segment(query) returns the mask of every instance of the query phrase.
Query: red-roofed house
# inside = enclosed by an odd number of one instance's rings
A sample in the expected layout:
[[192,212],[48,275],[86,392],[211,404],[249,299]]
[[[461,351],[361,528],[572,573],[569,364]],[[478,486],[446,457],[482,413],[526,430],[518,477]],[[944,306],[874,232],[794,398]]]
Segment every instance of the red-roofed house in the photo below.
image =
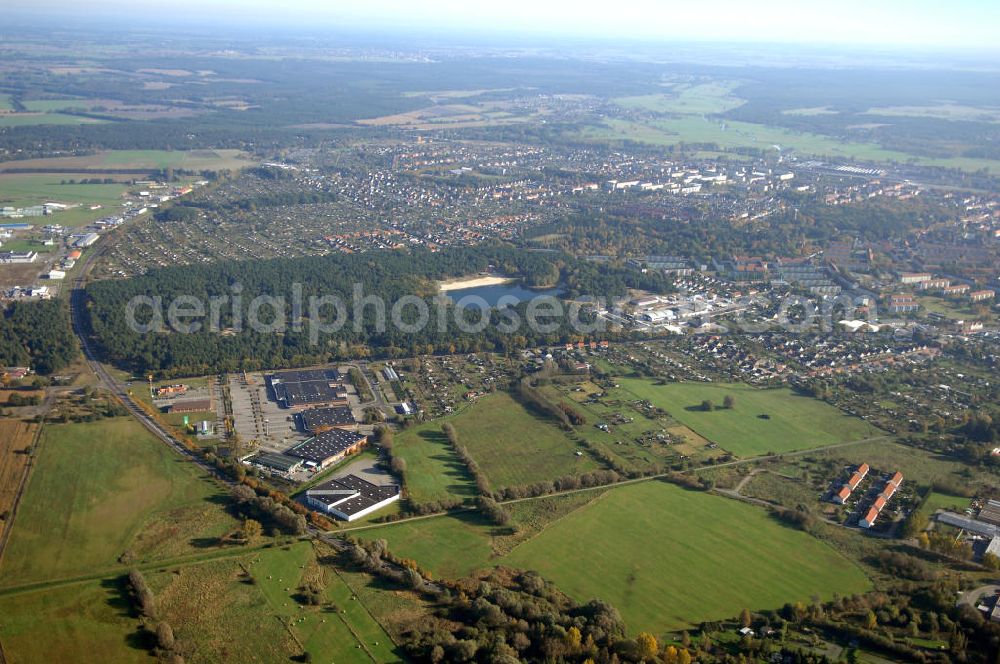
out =
[[844,504],[851,494],[851,489],[847,486],[843,486],[838,493],[834,496],[834,501],[840,504]]
[[872,507],[865,516],[860,519],[859,525],[864,528],[871,528],[874,524],[878,516],[879,511]]

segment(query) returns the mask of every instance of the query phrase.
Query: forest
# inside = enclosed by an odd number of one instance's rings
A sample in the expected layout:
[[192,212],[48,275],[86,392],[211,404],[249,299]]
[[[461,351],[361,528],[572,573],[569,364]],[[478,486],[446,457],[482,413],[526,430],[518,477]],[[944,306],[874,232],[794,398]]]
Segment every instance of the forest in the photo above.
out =
[[[578,338],[568,306],[544,331],[534,331],[526,323],[510,328],[515,315],[526,322],[526,302],[507,310],[462,309],[465,321],[482,331],[462,332],[453,306],[448,303],[443,327],[435,315],[416,333],[379,320],[376,306],[359,306],[350,323],[337,329],[314,334],[312,325],[303,324],[309,298],[335,294],[346,304],[356,302],[355,289],[367,296],[377,294],[389,308],[403,296],[423,298],[432,312],[437,280],[479,273],[490,269],[517,278],[526,288],[561,288],[565,299],[588,295],[602,298],[623,297],[630,287],[667,293],[672,287],[665,277],[576,259],[558,252],[526,252],[507,245],[495,244],[433,252],[425,250],[218,263],[159,269],[139,278],[94,282],[87,287],[87,319],[105,359],[126,370],[164,375],[198,375],[214,371],[299,366],[352,357],[395,357],[438,352],[505,351],[530,345],[555,344]],[[180,295],[210,304],[215,297],[226,301],[217,308],[217,324],[181,334],[168,326],[157,332],[138,332],[129,325],[129,314],[140,326],[154,322],[151,306],[129,313],[126,306],[135,297],[160,298],[163,310]],[[268,329],[246,325],[255,298],[262,295],[285,298],[278,306],[255,310]],[[322,308],[312,322],[331,325],[340,315],[331,308]],[[401,309],[403,323],[415,324],[415,306]],[[296,310],[295,298],[300,296],[303,308]]]
[[14,302],[0,314],[0,366],[26,366],[40,374],[50,374],[63,368],[78,356],[78,347],[71,328],[68,306],[61,301],[52,300],[37,302]]

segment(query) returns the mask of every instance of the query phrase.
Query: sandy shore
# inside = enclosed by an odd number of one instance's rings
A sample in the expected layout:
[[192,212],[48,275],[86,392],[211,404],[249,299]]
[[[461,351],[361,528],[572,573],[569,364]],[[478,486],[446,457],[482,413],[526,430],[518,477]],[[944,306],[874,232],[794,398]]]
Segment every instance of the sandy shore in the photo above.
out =
[[470,288],[497,285],[513,282],[513,278],[497,276],[477,276],[442,282],[439,282],[439,288],[440,292],[446,292]]

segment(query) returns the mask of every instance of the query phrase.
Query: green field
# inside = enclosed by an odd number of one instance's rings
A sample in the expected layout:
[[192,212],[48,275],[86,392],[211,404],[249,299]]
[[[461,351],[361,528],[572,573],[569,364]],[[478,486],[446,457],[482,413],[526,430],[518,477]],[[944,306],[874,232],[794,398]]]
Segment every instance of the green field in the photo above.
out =
[[763,511],[742,503],[657,482],[646,482],[607,492],[601,499],[548,527],[543,534],[520,546],[504,560],[509,565],[535,568],[566,592],[581,601],[595,596],[610,602],[620,610],[631,630],[651,629],[657,632],[738,614],[743,607],[758,609],[779,607],[786,602],[866,591],[871,585],[860,569],[829,547],[805,533],[779,525]]
[[939,509],[953,511],[960,513],[969,508],[971,501],[968,497],[957,496],[942,492],[933,491],[927,498],[921,507],[921,511],[929,516]]
[[58,169],[98,169],[135,170],[139,172],[156,169],[174,168],[198,171],[205,170],[237,169],[253,164],[243,152],[233,149],[213,150],[110,150],[82,156],[45,158],[15,161],[0,162],[0,170],[5,168]]
[[394,455],[406,461],[406,490],[411,501],[418,504],[457,497],[470,500],[476,496],[476,487],[464,464],[452,450],[441,430],[441,420],[436,420],[405,430],[395,437]]
[[129,418],[117,418],[82,424],[45,425],[37,458],[0,570],[0,583],[10,585],[83,574],[114,567],[122,553],[130,549],[140,561],[199,552],[215,545],[217,538],[235,527],[237,522],[218,506],[226,500],[224,490],[204,476],[191,464],[151,437],[139,423]]
[[435,576],[446,578],[460,578],[488,565],[492,555],[490,538],[493,528],[476,512],[466,512],[394,525],[390,527],[380,527],[357,531],[355,535],[368,540],[384,538],[388,541],[390,550],[400,555],[415,560],[422,566],[432,571]]
[[5,113],[0,115],[0,127],[36,126],[41,125],[63,125],[92,124],[105,122],[99,119],[58,113]]
[[632,141],[658,146],[676,146],[682,143],[712,143],[722,149],[741,148],[757,148],[772,151],[777,144],[784,150],[794,150],[801,154],[835,158],[881,161],[913,162],[925,165],[968,170],[989,169],[994,172],[1000,171],[1000,161],[988,159],[959,157],[947,158],[921,157],[907,153],[883,148],[876,144],[842,140],[814,133],[802,132],[752,123],[706,118],[695,115],[688,115],[675,119],[661,119],[642,122],[610,118],[600,125],[583,128],[580,133],[581,139],[598,142]]
[[673,86],[670,92],[661,94],[645,95],[619,98],[614,101],[626,108],[637,109],[660,113],[695,114],[712,114],[723,113],[739,106],[746,102],[732,94],[738,83],[721,81],[693,85],[681,84]]
[[[147,576],[163,617],[171,624],[178,639],[197,644],[193,661],[214,661],[222,651],[233,661],[286,661],[308,651],[316,662],[399,662],[390,638],[361,602],[352,598],[354,592],[332,568],[318,566],[312,543],[300,542],[283,548],[266,549],[240,558],[216,561]],[[296,597],[305,582],[319,582],[325,589],[326,606],[305,606]],[[247,571],[254,577],[254,584],[247,581]]]
[[[445,517],[361,531],[363,538],[386,538],[395,554],[411,557],[438,574],[462,575],[477,567],[498,564],[539,571],[575,599],[584,603],[595,596],[610,602],[620,610],[631,631],[650,630],[659,633],[711,620],[736,616],[744,606],[753,609],[778,608],[786,602],[862,592],[871,587],[862,571],[832,548],[805,533],[779,524],[762,510],[740,502],[653,481],[611,489],[555,520],[500,558],[490,558],[488,541],[493,529],[470,520]],[[462,550],[462,556],[450,553],[452,547]]]
[[[55,202],[77,206],[44,218],[44,223],[56,223],[70,227],[84,225],[102,217],[120,212],[122,200],[129,186],[124,182],[109,184],[62,184],[69,180],[96,177],[92,174],[17,174],[5,173],[0,175],[0,206],[25,207],[50,202]],[[98,210],[89,210],[91,205],[101,205]]]
[[6,660],[11,664],[35,662],[78,662],[82,661],[136,663],[152,661],[147,650],[137,645],[134,640],[137,622],[130,614],[131,609],[123,579],[109,579],[8,596],[0,596],[0,635]]
[[567,475],[577,475],[600,467],[589,455],[577,456],[578,447],[552,421],[530,413],[507,393],[495,393],[480,399],[476,404],[450,419],[458,434],[459,439],[486,474],[494,488],[523,485]]
[[[639,399],[648,400],[694,431],[740,457],[802,450],[881,435],[881,431],[863,420],[845,415],[836,408],[816,399],[796,394],[788,389],[758,389],[742,384],[694,383],[675,383],[659,385],[643,379],[621,378],[620,385]],[[702,412],[699,405],[705,400],[713,401],[717,409],[711,412]],[[735,407],[729,410],[720,408],[727,394],[735,399]]]
[[445,422],[451,422],[455,428],[460,442],[470,453],[495,488],[521,485],[594,470],[601,466],[588,455],[577,456],[578,447],[553,422],[529,412],[507,393],[493,393],[458,413],[405,430],[396,437],[395,454],[405,459],[407,466],[407,486],[411,499],[418,503],[453,497],[470,498],[475,495],[475,486],[465,466],[451,448],[441,428]]

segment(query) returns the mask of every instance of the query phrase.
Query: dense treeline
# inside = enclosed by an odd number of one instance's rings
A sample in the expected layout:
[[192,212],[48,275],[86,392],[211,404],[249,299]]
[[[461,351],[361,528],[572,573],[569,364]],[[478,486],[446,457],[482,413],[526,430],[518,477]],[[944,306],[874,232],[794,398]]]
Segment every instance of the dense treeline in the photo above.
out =
[[278,500],[266,495],[258,495],[254,489],[244,484],[236,484],[232,490],[232,496],[238,511],[254,518],[254,520],[272,524],[273,528],[278,531],[293,535],[301,535],[306,533],[307,529],[306,517],[302,514],[298,514]]
[[[566,296],[621,297],[629,287],[664,291],[671,288],[665,277],[578,260],[560,253],[528,252],[499,244],[433,252],[425,250],[223,263],[165,268],[134,279],[95,282],[87,288],[89,325],[106,359],[129,371],[177,375],[303,365],[351,357],[377,356],[392,357],[438,352],[503,351],[533,345],[560,343],[580,336],[567,309],[564,316],[544,319],[552,327],[533,330],[527,323],[525,302],[510,311],[462,309],[433,302],[437,289],[435,280],[484,271],[491,267],[521,279],[528,287],[564,285]],[[129,315],[140,324],[155,322],[151,316],[154,309],[167,323],[170,304],[182,296],[198,301],[205,315],[197,320],[182,317],[181,323],[201,323],[200,329],[179,333],[169,325],[159,332],[136,331],[129,323]],[[393,306],[404,296],[418,296],[427,304],[429,315],[423,328],[408,330],[392,323]],[[317,305],[316,316],[310,316],[309,298],[336,295],[345,305],[342,312],[329,305]],[[397,310],[404,324],[418,323],[417,307],[412,303]],[[136,297],[151,298],[130,313],[127,306]],[[472,331],[461,331],[455,315],[461,315]],[[264,326],[251,329],[252,311]],[[282,299],[263,303],[257,296]],[[331,325],[326,331],[308,322]],[[377,296],[385,305],[381,307],[370,300]],[[338,320],[345,323],[335,330],[332,324]]]
[[50,374],[68,365],[78,354],[78,347],[71,327],[69,310],[65,302],[58,300],[33,302],[14,302],[0,314],[0,366],[28,366],[40,374]]
[[829,240],[848,235],[872,242],[905,238],[915,229],[928,226],[948,218],[948,211],[936,204],[920,200],[873,200],[838,206],[827,205],[810,194],[784,192],[784,208],[766,218],[749,224],[735,225],[724,219],[714,219],[715,212],[701,204],[691,204],[683,209],[638,203],[625,206],[604,205],[590,209],[583,208],[575,213],[531,230],[529,236],[545,246],[578,254],[600,254],[641,256],[660,253],[689,256],[706,263],[713,258],[726,258],[731,255],[799,255],[822,248]]

